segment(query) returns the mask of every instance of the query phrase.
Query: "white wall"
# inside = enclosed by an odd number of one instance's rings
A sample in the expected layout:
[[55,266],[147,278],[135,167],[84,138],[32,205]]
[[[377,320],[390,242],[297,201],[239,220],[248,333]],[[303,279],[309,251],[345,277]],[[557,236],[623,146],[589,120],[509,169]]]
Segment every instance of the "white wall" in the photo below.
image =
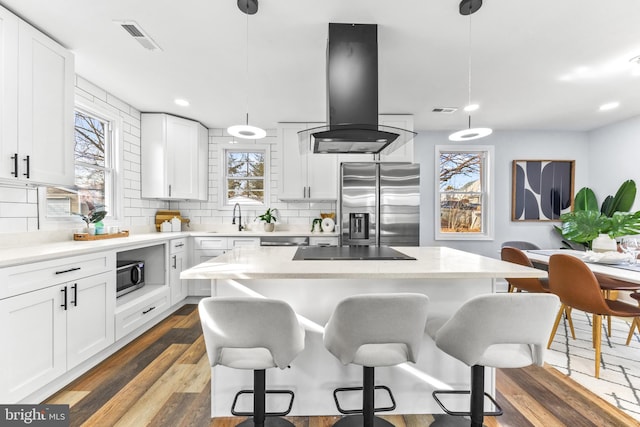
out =
[[[614,195],[622,183],[631,178],[640,186],[640,116],[598,129],[589,134],[589,150],[590,164],[588,186],[593,189],[600,204],[607,195]],[[632,211],[640,210],[640,194],[638,194]]]
[[476,145],[493,145],[495,149],[494,167],[495,225],[495,239],[491,241],[474,241],[434,240],[435,226],[434,214],[435,186],[435,145],[449,145],[448,132],[437,132],[419,131],[414,143],[415,151],[415,160],[421,164],[421,222],[420,237],[421,245],[433,245],[448,246],[498,258],[501,242],[509,240],[521,240],[530,241],[544,248],[560,247],[560,240],[551,226],[560,222],[511,222],[512,160],[575,160],[575,189],[587,185],[589,168],[588,137],[586,133],[580,132],[522,131],[497,131],[488,137],[472,142]]

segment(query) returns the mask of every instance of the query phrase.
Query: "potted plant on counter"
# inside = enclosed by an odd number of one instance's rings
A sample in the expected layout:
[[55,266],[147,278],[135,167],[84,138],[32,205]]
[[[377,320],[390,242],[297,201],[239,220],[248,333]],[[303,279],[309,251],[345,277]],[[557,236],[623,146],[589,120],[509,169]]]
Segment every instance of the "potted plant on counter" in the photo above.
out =
[[268,208],[264,214],[258,216],[258,218],[262,221],[264,221],[264,230],[268,232],[270,232],[274,231],[275,227],[275,223],[277,219],[275,215],[275,211],[278,209],[274,209]]
[[[636,192],[636,183],[632,180],[627,180],[620,187],[614,196],[608,195],[599,208],[595,193],[589,188],[585,187],[579,190],[575,197],[573,211],[561,215],[562,226],[558,230],[567,244],[573,248],[572,242],[581,244],[588,249],[592,249],[592,242],[599,237],[606,239],[606,235],[611,239],[628,235],[640,234],[640,211],[629,212],[634,203]],[[612,242],[611,247],[615,248],[615,242]]]
[[94,224],[94,229],[95,234],[104,234],[104,226],[102,220],[106,217],[107,213],[103,206],[96,206],[94,209],[90,210],[87,214],[77,213],[86,224],[86,232],[90,234],[92,232],[90,224]]

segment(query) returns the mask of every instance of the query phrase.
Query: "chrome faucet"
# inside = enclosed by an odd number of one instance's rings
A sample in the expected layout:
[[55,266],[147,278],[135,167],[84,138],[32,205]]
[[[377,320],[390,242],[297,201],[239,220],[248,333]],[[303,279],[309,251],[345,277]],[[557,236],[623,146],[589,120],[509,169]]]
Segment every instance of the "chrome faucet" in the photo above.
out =
[[236,225],[236,207],[238,210],[238,231],[242,231],[243,227],[242,225],[241,208],[239,203],[235,203],[233,210],[233,215],[232,224]]

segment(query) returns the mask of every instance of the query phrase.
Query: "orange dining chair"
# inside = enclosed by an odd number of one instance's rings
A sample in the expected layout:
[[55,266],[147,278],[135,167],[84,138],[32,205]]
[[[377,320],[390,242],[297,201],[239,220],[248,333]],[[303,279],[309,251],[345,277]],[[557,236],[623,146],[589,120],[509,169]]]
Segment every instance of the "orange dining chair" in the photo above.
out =
[[592,338],[595,351],[595,377],[599,378],[601,343],[602,316],[635,317],[640,316],[640,307],[619,301],[606,299],[594,274],[584,262],[576,257],[564,254],[553,254],[549,260],[549,283],[551,292],[559,297],[562,305],[556,317],[547,348],[551,346],[554,337],[562,315],[567,306],[593,315],[593,327]]
[[[509,292],[519,292],[523,290],[535,293],[548,293],[550,292],[548,279],[530,278],[506,278],[509,285]],[[534,267],[531,261],[523,251],[515,247],[504,246],[501,250],[501,260],[533,268]],[[575,331],[571,316],[571,307],[564,307],[564,313],[569,325],[571,334],[574,340],[575,338]]]
[[[626,342],[627,347],[630,343],[631,339],[632,339],[635,328],[638,328],[639,334],[640,332],[640,319],[639,317],[635,317],[632,322],[628,336]],[[630,294],[630,298],[631,297],[637,300],[640,307],[640,293],[638,292],[634,292]]]

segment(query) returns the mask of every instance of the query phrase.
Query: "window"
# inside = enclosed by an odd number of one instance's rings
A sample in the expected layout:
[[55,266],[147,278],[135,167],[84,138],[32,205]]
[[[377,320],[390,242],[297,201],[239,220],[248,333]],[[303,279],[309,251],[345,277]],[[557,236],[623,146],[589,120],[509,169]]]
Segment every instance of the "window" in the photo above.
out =
[[436,146],[436,193],[437,197],[435,218],[436,218],[435,236],[436,240],[451,240],[455,239],[470,240],[493,239],[491,185],[493,147],[483,146]]
[[46,188],[45,195],[40,199],[44,204],[45,220],[57,220],[74,218],[74,214],[79,213],[85,214],[98,207],[104,207],[111,218],[117,217],[116,188],[116,165],[114,129],[118,119],[112,114],[78,106],[75,111],[74,124],[75,185],[71,188],[53,187]]
[[268,159],[268,151],[262,148],[240,148],[227,149],[223,150],[225,162],[224,191],[224,205],[231,205],[238,203],[245,205],[265,205],[265,200],[267,200],[267,189],[266,182]]

